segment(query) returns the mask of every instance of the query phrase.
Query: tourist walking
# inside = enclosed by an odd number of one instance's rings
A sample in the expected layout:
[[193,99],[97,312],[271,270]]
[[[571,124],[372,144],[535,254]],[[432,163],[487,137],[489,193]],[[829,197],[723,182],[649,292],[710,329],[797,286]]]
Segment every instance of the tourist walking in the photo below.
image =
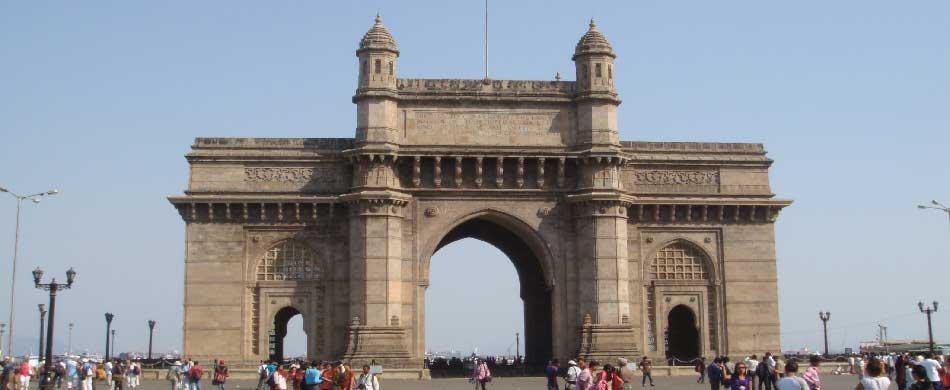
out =
[[126,371],[125,367],[116,359],[113,363],[113,381],[115,390],[123,390],[124,388],[126,377],[125,373]]
[[269,375],[267,368],[268,366],[267,362],[262,360],[259,365],[257,369],[258,377],[257,390],[263,390]]
[[278,365],[275,370],[271,375],[269,382],[271,390],[287,390],[287,373],[283,369],[282,365]]
[[341,365],[342,369],[341,382],[338,388],[340,390],[353,390],[355,385],[356,376],[351,367],[348,363],[344,363]]
[[[786,363],[784,367],[784,377],[776,382],[776,386],[777,390],[808,390],[809,388],[804,379],[798,376],[798,364],[793,360]],[[886,388],[878,389],[883,390]]]
[[200,382],[203,376],[203,369],[200,365],[198,361],[192,361],[191,366],[188,373],[189,383],[189,390],[201,390]]
[[83,359],[83,364],[82,369],[83,373],[82,382],[82,390],[93,390],[93,382],[96,376],[95,366],[92,362],[87,359]]
[[578,364],[580,371],[577,377],[577,383],[576,390],[591,390],[593,382],[593,377],[591,369],[583,359],[578,359]]
[[28,360],[23,360],[17,369],[18,373],[18,382],[20,390],[28,390],[31,377],[30,366]]
[[[932,384],[929,380],[926,370],[923,366],[914,366],[911,371],[912,381],[909,390],[934,390]],[[898,390],[904,390],[902,388]]]
[[748,372],[748,368],[744,362],[739,362],[734,365],[734,369],[732,373],[723,375],[723,385],[728,387],[731,390],[752,390],[754,385],[751,376]]
[[618,364],[617,371],[621,380],[623,381],[623,390],[632,390],[634,387],[634,371],[630,369],[628,360],[625,358],[618,358]]
[[[367,364],[362,367],[362,372],[358,378],[356,382],[356,390],[378,390],[380,389],[378,381],[375,374],[370,373],[370,368]],[[484,382],[482,385],[484,390]]]
[[[887,390],[890,384],[890,380],[884,373],[883,365],[877,359],[873,359],[868,361],[865,368],[865,375],[861,377],[855,390]],[[940,390],[940,389],[935,387],[935,390]]]
[[482,390],[486,390],[486,383],[491,382],[491,374],[489,369],[486,363],[483,359],[476,359],[476,365],[473,371],[472,377],[475,381],[477,388],[479,384]]
[[181,375],[180,371],[181,363],[180,361],[175,361],[171,367],[167,371],[166,376],[166,380],[170,381],[171,390],[181,390]]
[[821,359],[818,355],[812,355],[809,359],[809,366],[806,370],[802,377],[805,381],[809,388],[809,390],[821,390],[821,385],[819,371],[818,369],[820,365]]
[[774,359],[771,359],[770,353],[768,353],[763,357],[763,361],[759,363],[755,372],[755,376],[758,378],[759,384],[759,389],[764,390],[772,390],[776,374],[774,370]]
[[641,382],[641,386],[644,386],[648,378],[651,387],[655,386],[652,374],[653,362],[648,356],[644,356],[639,363],[639,368],[642,373],[643,377]]
[[581,372],[581,370],[577,363],[573,360],[568,361],[568,368],[564,377],[565,381],[565,390],[576,390],[578,377]]
[[705,383],[706,370],[706,366],[704,358],[700,358],[696,363],[694,367],[694,371],[696,371],[699,375],[697,382],[701,384]]
[[599,371],[595,368],[600,367],[599,362],[593,361],[591,363],[591,369],[594,376],[592,390],[609,390],[608,384],[609,376],[608,370],[611,366],[609,364],[605,366]]
[[312,361],[309,365],[305,365],[304,376],[304,390],[316,390],[318,386],[322,381],[320,373],[319,366],[317,361]]
[[547,379],[547,390],[559,390],[559,387],[557,379],[560,368],[558,359],[552,359],[545,368],[545,375]]
[[928,352],[924,355],[924,359],[918,362],[918,365],[923,366],[926,370],[928,379],[932,384],[934,390],[943,390],[943,386],[941,380],[941,376],[939,372],[942,368],[941,364],[933,358],[933,355]]
[[128,385],[129,389],[135,389],[139,384],[139,378],[141,373],[140,370],[141,370],[138,362],[129,361],[129,368],[127,372],[128,380]]
[[721,357],[716,357],[713,361],[706,369],[708,380],[709,385],[711,390],[718,390],[722,383],[724,376],[723,367],[720,365],[721,361]]
[[218,390],[224,390],[224,386],[226,382],[229,375],[228,369],[225,364],[224,360],[219,360],[218,365],[215,367],[214,372],[212,379],[212,384],[216,386]]

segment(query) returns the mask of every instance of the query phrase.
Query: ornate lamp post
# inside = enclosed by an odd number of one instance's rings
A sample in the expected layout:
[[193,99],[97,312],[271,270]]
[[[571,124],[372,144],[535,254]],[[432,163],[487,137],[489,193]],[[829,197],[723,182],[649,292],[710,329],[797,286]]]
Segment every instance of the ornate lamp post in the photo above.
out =
[[30,195],[20,195],[11,191],[6,188],[0,187],[0,192],[7,193],[14,197],[17,202],[17,206],[15,230],[14,254],[12,264],[10,291],[10,306],[9,319],[8,323],[10,328],[7,337],[7,354],[13,354],[12,342],[14,334],[15,292],[16,273],[17,265],[20,230],[20,218],[22,202],[25,200],[29,200],[36,204],[40,203],[42,197],[50,195],[55,195],[60,192],[55,189]]
[[112,349],[111,354],[114,359],[115,356],[114,350],[115,348],[115,336],[116,330],[114,329],[111,330],[112,344]]
[[66,272],[67,280],[67,284],[57,283],[54,277],[50,283],[41,283],[43,272],[38,266],[32,273],[34,279],[35,287],[49,292],[49,314],[46,338],[45,353],[44,375],[41,379],[40,385],[45,389],[50,390],[53,388],[53,382],[51,376],[53,374],[52,365],[52,350],[54,330],[55,303],[57,292],[60,290],[70,289],[74,282],[77,273],[71,268]]
[[154,328],[157,322],[153,320],[149,320],[147,323],[149,328],[149,342],[148,353],[147,357],[150,361],[152,358],[152,354],[153,338]]
[[928,326],[929,344],[929,349],[931,354],[934,354],[934,343],[933,338],[931,317],[932,313],[936,312],[938,307],[938,301],[932,301],[932,307],[926,307],[922,302],[918,302],[918,308],[922,313],[926,314]]
[[827,323],[830,319],[830,312],[819,312],[819,317],[823,323],[824,337],[824,353],[825,357],[829,356],[828,342],[828,338]]
[[40,315],[39,347],[38,351],[38,355],[44,353],[44,347],[45,319],[47,312],[46,305],[41,303],[42,304],[38,304],[38,308]]
[[106,335],[106,339],[105,352],[104,351],[106,361],[110,360],[110,334],[111,324],[114,317],[115,316],[111,313],[106,312],[105,315],[105,319],[107,323]]

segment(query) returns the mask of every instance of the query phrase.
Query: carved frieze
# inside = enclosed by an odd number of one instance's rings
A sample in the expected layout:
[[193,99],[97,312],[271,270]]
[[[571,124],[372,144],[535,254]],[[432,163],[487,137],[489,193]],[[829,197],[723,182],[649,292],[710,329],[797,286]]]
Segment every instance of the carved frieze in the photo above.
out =
[[633,173],[634,184],[641,185],[717,185],[719,182],[719,172],[715,170],[638,170]]
[[324,173],[329,174],[331,172],[315,172],[314,168],[269,167],[268,167],[256,167],[252,168],[245,168],[245,182],[274,182],[297,183],[304,183],[308,182],[313,178],[315,173],[319,175]]

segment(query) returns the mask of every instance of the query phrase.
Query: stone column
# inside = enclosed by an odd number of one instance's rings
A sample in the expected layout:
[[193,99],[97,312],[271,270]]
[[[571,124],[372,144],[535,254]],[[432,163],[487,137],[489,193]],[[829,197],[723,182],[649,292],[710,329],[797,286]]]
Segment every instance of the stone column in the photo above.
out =
[[408,332],[401,324],[403,295],[402,286],[402,222],[408,197],[400,193],[388,191],[365,191],[360,193],[346,195],[351,208],[350,239],[350,309],[351,319],[348,344],[344,358],[353,362],[354,366],[375,360],[390,367],[403,367],[411,364],[410,355],[406,341]]

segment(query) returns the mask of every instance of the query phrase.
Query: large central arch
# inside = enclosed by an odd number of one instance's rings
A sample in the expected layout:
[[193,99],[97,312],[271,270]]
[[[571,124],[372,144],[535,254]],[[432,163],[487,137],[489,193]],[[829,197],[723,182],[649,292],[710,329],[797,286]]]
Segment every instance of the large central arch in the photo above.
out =
[[542,365],[553,356],[553,278],[550,278],[550,257],[542,238],[527,224],[511,215],[494,210],[485,210],[470,214],[455,221],[445,234],[433,240],[427,248],[423,269],[425,286],[428,286],[429,266],[432,255],[444,246],[465,238],[473,238],[487,243],[495,247],[507,256],[514,266],[518,275],[521,296],[524,306],[525,338],[525,361],[530,365]]

